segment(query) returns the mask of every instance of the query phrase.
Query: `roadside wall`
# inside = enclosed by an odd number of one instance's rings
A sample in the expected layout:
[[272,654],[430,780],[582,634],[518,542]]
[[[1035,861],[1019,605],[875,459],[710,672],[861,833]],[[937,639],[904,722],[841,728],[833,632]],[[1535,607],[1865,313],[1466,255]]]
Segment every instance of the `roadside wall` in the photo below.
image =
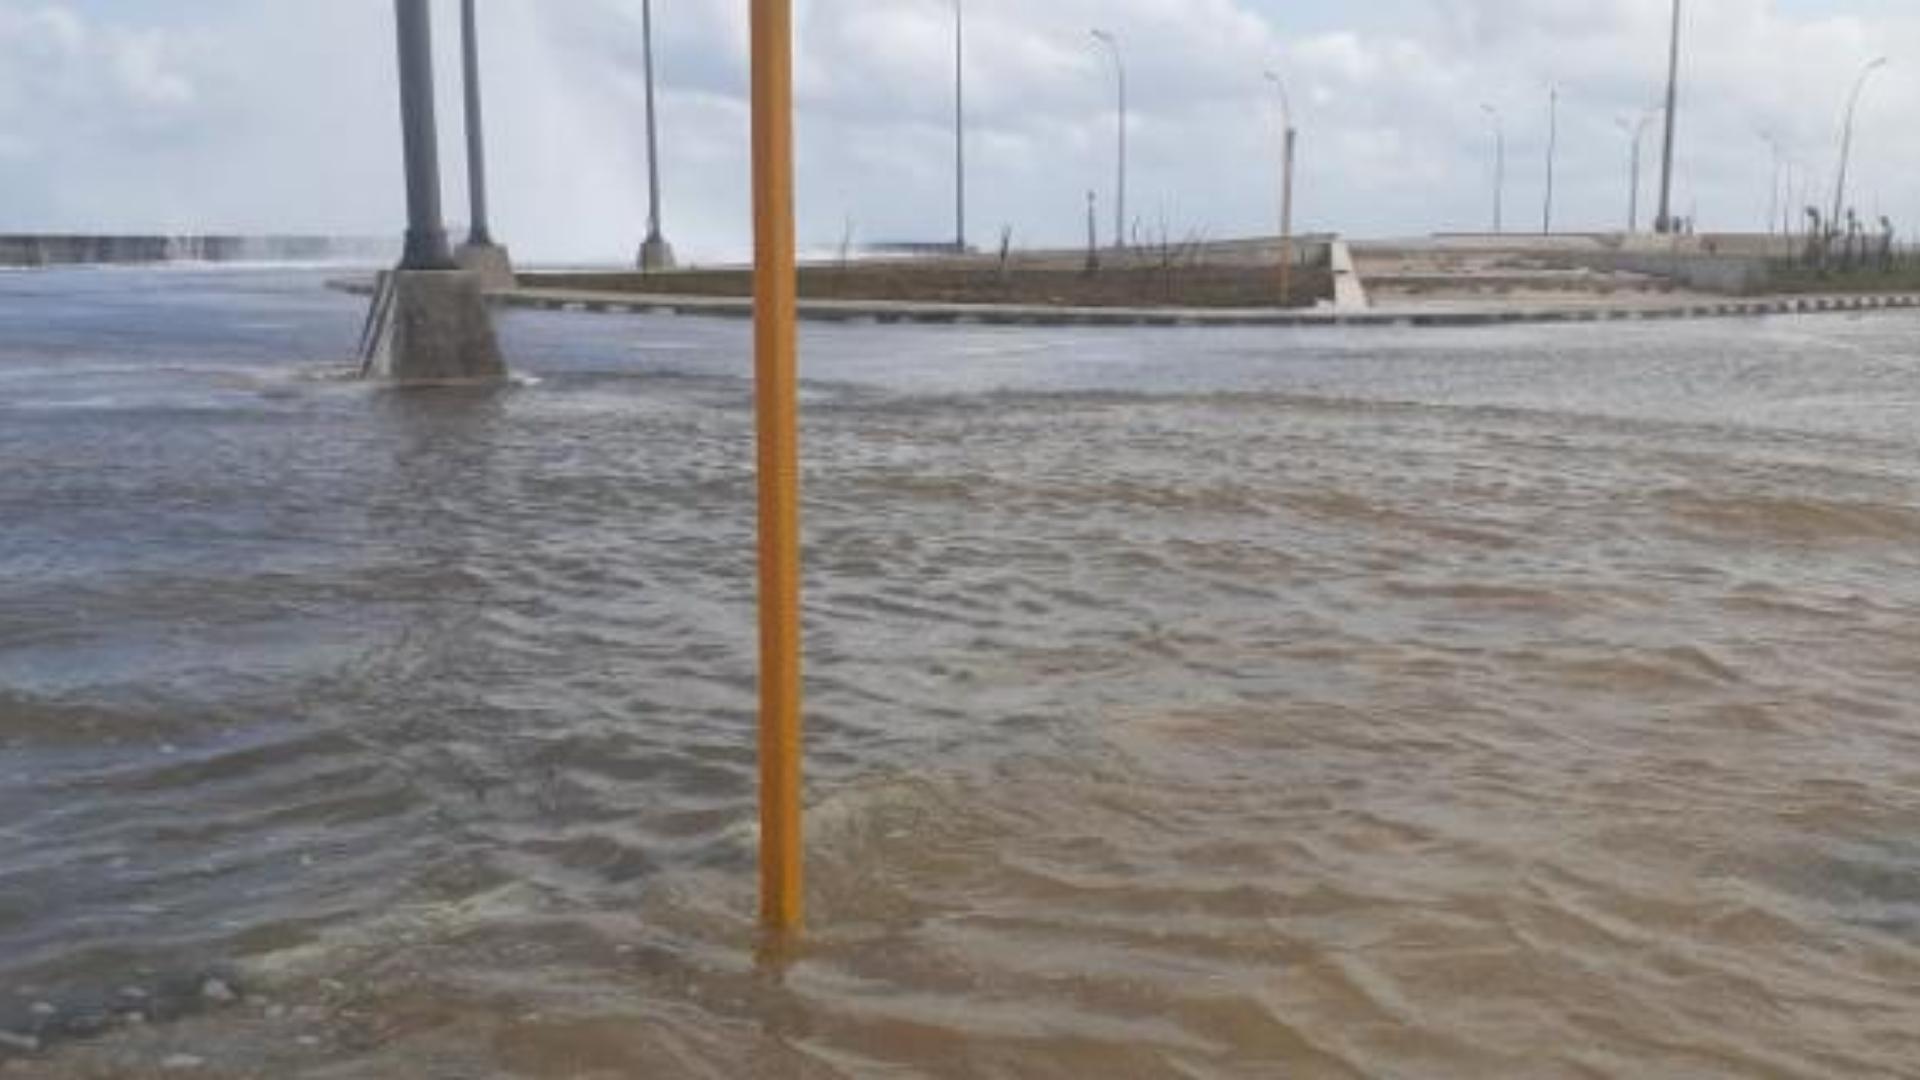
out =
[[1734,295],[1750,295],[1766,291],[1772,282],[1768,260],[1758,256],[1721,255],[1689,252],[1620,251],[1568,256],[1569,262],[1597,270],[1636,273],[1666,278],[1695,291]]
[[182,262],[384,260],[397,253],[397,245],[389,240],[362,238],[207,235],[203,236],[37,234],[29,235],[0,235],[0,267],[33,267],[85,265],[132,265]]

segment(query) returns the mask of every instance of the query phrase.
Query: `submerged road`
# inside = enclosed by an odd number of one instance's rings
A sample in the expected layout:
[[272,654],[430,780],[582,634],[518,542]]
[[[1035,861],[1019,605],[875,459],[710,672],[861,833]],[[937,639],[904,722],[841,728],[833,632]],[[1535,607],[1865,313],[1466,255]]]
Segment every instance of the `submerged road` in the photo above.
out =
[[1412,331],[1364,327],[1140,329],[810,325],[804,332],[814,936],[781,980],[755,973],[751,389],[748,326],[727,320],[508,311],[501,334],[522,381],[507,390],[402,393],[342,381],[362,307],[303,273],[0,273],[0,968],[0,1061],[35,1078],[229,1077],[496,1076],[1906,1076],[1920,1048],[1920,317],[1913,312]]

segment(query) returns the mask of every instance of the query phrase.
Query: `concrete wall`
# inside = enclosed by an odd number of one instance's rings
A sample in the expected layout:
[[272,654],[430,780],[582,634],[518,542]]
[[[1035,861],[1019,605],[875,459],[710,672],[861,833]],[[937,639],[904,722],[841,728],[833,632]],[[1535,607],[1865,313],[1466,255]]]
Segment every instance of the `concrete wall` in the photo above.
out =
[[[1410,241],[1403,246],[1413,250],[1437,249],[1467,253],[1560,254],[1570,252],[1605,250],[1618,244],[1617,234],[1557,233],[1549,235],[1512,232],[1508,233],[1440,233],[1427,240]],[[1389,243],[1367,243],[1366,248],[1392,249],[1400,245]]]
[[1342,241],[1335,241],[1330,245],[1329,260],[1334,292],[1333,306],[1336,311],[1349,312],[1366,310],[1370,305],[1368,294],[1356,267],[1349,245]]
[[[1281,245],[1277,237],[1255,238],[1200,241],[1190,247],[1172,240],[1179,248],[1180,265],[1202,265],[1212,267],[1259,267],[1276,265]],[[1083,248],[1014,250],[1010,255],[1010,265],[1016,269],[1079,269],[1086,261]],[[1293,242],[1293,259],[1296,266],[1312,269],[1328,267],[1333,237],[1326,234],[1296,236]],[[1162,253],[1152,247],[1133,247],[1123,252],[1104,247],[1100,249],[1101,265],[1111,268],[1158,266]],[[973,256],[974,263],[984,260],[990,264],[997,261],[993,254]]]
[[1697,255],[1641,256],[1625,254],[1616,257],[1619,267],[1630,271],[1667,276],[1698,291],[1742,295],[1764,291],[1772,281],[1768,261],[1757,256]]
[[1720,294],[1749,295],[1766,291],[1772,282],[1769,260],[1759,256],[1712,254],[1696,251],[1624,250],[1589,254],[1570,254],[1561,256],[1561,261],[1602,271],[1635,273],[1664,278],[1691,290]]
[[33,267],[87,265],[134,265],[179,262],[290,261],[386,261],[397,255],[398,242],[383,239],[282,236],[133,236],[39,234],[35,235],[0,235],[0,267]]

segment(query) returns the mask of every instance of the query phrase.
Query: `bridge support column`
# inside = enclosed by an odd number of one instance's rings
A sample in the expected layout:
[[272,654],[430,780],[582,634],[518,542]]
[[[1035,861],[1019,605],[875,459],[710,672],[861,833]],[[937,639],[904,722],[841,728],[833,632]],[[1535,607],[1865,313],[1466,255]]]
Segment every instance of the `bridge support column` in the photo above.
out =
[[389,307],[369,370],[376,377],[407,384],[448,384],[501,380],[506,374],[479,275],[464,271],[411,271],[402,269],[391,275]]
[[448,249],[441,213],[429,0],[395,0],[402,120],[409,222],[403,259],[391,279],[389,295],[375,298],[376,339],[369,371],[398,383],[433,383],[496,380],[506,374],[478,275],[458,269]]

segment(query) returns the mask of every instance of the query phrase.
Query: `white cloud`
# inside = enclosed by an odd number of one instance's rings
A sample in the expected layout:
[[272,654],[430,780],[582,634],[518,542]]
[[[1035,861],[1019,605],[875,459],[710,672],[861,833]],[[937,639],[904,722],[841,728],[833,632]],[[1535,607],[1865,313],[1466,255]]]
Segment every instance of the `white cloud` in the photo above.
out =
[[0,54],[7,62],[0,69],[0,117],[11,127],[32,126],[38,113],[46,125],[77,119],[96,126],[116,115],[140,123],[145,114],[191,102],[195,92],[187,69],[191,62],[192,36],[154,28],[95,27],[71,4],[49,2],[36,4],[0,6]]
[[195,87],[180,67],[174,42],[168,34],[153,30],[117,30],[109,39],[106,60],[117,77],[121,90],[130,101],[151,108],[165,109],[189,105],[195,98]]

